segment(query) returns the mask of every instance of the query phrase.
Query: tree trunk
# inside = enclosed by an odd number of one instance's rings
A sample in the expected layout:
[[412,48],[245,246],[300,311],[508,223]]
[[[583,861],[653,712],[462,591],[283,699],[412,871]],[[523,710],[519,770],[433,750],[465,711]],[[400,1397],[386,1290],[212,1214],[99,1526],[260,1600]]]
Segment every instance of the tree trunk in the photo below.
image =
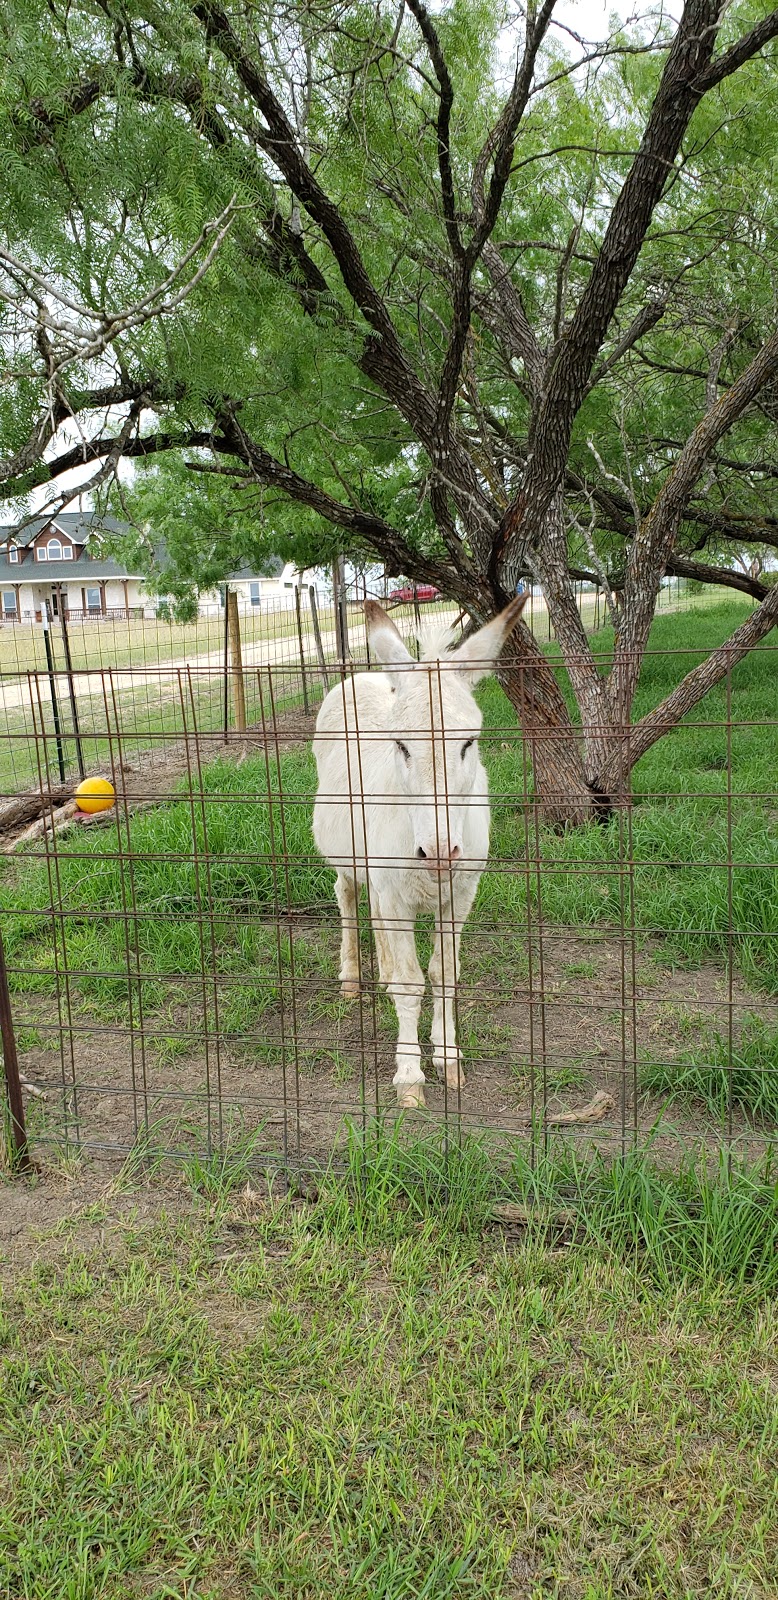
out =
[[553,827],[576,826],[591,820],[604,820],[610,812],[610,802],[586,776],[583,731],[574,726],[552,668],[534,643],[525,651],[523,638],[519,655],[513,643],[506,652],[506,665],[499,669],[499,679],[518,717],[532,767],[535,794],[538,801],[542,820]]
[[778,624],[778,587],[769,590],[767,597],[719,648],[689,673],[661,703],[639,721],[632,724],[630,711],[611,685],[608,693],[581,704],[582,727],[573,724],[551,666],[525,629],[517,629],[518,645],[513,640],[506,649],[498,676],[518,716],[532,766],[541,819],[552,826],[577,826],[587,821],[605,822],[629,797],[631,772],[639,759],[669,732]]

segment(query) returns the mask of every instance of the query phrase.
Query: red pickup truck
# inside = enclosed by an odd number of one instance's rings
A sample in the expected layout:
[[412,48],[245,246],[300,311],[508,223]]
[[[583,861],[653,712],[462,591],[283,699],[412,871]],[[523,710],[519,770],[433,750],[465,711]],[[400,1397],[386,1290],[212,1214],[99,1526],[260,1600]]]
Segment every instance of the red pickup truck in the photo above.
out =
[[[388,597],[388,602],[392,604],[405,603],[414,603],[414,590],[412,585],[406,585],[391,592]],[[440,591],[432,585],[420,584],[416,586],[415,598],[420,603],[431,602],[440,599]]]

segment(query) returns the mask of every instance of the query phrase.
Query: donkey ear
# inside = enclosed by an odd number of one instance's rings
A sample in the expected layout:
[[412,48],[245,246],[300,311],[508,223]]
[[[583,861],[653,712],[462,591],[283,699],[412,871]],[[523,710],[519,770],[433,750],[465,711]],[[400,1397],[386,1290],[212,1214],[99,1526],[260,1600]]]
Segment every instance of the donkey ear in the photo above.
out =
[[506,641],[517,622],[530,596],[526,593],[517,597],[496,617],[474,634],[451,655],[451,661],[466,669],[470,683],[475,683],[493,671],[498,657]]
[[366,600],[364,604],[369,645],[378,661],[386,665],[416,666],[415,661],[407,649],[396,627],[380,604],[373,600]]

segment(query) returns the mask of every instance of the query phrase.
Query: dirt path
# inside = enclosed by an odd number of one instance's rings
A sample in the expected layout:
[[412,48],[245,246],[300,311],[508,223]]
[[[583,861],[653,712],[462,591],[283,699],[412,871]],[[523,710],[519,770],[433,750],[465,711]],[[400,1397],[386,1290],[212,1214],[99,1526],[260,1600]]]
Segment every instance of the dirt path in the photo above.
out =
[[[75,668],[73,675],[73,690],[76,697],[103,696],[103,680],[118,692],[151,684],[157,686],[176,681],[180,673],[210,674],[223,672],[223,652],[221,648],[189,659],[164,660],[153,667],[109,666],[101,669]],[[246,646],[243,650],[244,668],[267,666],[299,666],[300,648],[296,634]],[[45,672],[30,673],[25,682],[0,683],[0,710],[31,709],[37,703],[39,690],[44,697],[48,692]],[[352,652],[364,659],[366,642],[364,622],[349,618],[349,635]],[[337,649],[337,639],[334,629],[322,633],[322,646],[326,658],[333,659]],[[315,665],[317,660],[315,642],[310,638],[304,638],[303,656],[306,666]],[[458,614],[453,606],[449,612],[435,612],[435,625],[445,627],[453,624]],[[63,702],[69,691],[67,674],[59,669],[55,674],[57,691]]]

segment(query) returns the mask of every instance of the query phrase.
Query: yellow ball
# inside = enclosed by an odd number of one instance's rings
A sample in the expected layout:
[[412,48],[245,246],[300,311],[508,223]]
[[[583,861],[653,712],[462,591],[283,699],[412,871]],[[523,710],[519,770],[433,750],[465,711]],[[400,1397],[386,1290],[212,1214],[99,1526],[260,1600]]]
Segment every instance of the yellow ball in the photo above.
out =
[[76,790],[74,798],[79,809],[83,812],[91,814],[110,809],[115,803],[115,791],[113,786],[107,779],[100,777],[92,777],[83,780]]

